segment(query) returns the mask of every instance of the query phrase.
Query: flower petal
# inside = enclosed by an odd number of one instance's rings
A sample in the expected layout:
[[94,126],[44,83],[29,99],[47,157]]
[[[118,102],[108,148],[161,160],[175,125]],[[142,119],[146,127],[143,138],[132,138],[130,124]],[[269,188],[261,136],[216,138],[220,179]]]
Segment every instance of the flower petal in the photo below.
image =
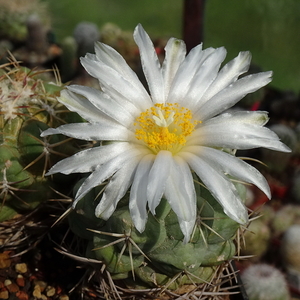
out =
[[129,207],[131,216],[134,224],[136,228],[140,233],[144,231],[148,215],[147,210],[147,196],[148,176],[153,164],[155,158],[155,154],[149,154],[141,159],[135,173],[132,186],[130,192],[130,198]]
[[131,82],[126,79],[119,73],[115,70],[99,61],[95,61],[91,60],[87,57],[83,57],[85,58],[81,58],[81,63],[89,74],[99,80],[102,90],[112,98],[116,100],[120,105],[126,101],[134,105],[138,108],[142,110],[146,110],[149,106],[153,106],[149,95],[136,88],[134,83]]
[[198,70],[191,81],[190,86],[184,98],[181,102],[188,103],[187,107],[193,111],[195,107],[201,99],[202,96],[212,83],[217,76],[221,64],[224,60],[226,56],[226,49],[223,47],[217,49],[207,57]]
[[272,72],[261,72],[263,73],[254,74],[246,76],[238,80],[219,92],[208,101],[207,101],[201,105],[198,105],[198,110],[194,112],[194,118],[199,120],[204,121],[226,110],[231,107],[244,97],[247,94],[255,91],[269,83],[271,80]]
[[[180,66],[174,78],[168,95],[167,102],[172,103],[179,103],[184,100],[186,95],[188,91],[192,80],[206,58],[216,50],[213,48],[208,48],[202,51],[202,43],[192,49],[186,57]],[[186,102],[184,106],[188,104]]]
[[190,166],[196,173],[210,191],[215,198],[220,204],[223,208],[225,213],[231,218],[237,222],[241,224],[247,223],[248,219],[247,209],[241,201],[234,186],[219,170],[215,168],[202,158],[191,153],[185,152],[180,152],[179,154]]
[[123,77],[134,85],[135,89],[140,91],[141,95],[143,93],[145,98],[149,97],[144,87],[134,71],[131,69],[123,57],[113,48],[108,45],[98,42],[96,42],[95,47],[95,51],[97,59],[106,65],[115,70]]
[[202,104],[206,102],[222,90],[237,80],[240,75],[248,71],[250,64],[251,60],[251,56],[250,52],[246,51],[244,52],[240,52],[238,56],[225,65],[218,74],[216,78],[206,91],[199,102]]
[[187,163],[179,156],[174,156],[174,158],[171,162],[170,170],[170,174],[167,180],[165,190],[165,197],[178,217],[179,222],[183,233],[185,237],[184,241],[187,242],[189,239],[196,221],[196,213],[197,209],[196,204],[196,195],[192,176],[191,171]]
[[139,156],[133,156],[126,160],[126,162],[112,177],[109,181],[105,188],[102,198],[97,206],[95,211],[95,215],[102,218],[106,220],[110,217],[115,210],[118,203],[121,198],[125,195],[133,180],[136,168],[138,164],[141,157]]
[[[89,87],[74,85],[67,87],[70,91],[80,95],[84,97],[89,101],[102,112],[107,116],[115,120],[122,125],[127,126],[132,123],[134,117],[141,111],[131,104],[125,101],[121,105],[113,99],[109,97],[102,92],[96,89]],[[98,122],[100,118],[98,120],[94,120],[94,122]]]
[[59,102],[65,105],[70,111],[77,112],[80,116],[86,120],[91,122],[95,122],[100,119],[103,114],[91,103],[85,98],[79,95],[77,95],[67,90],[62,90],[60,95],[61,96],[57,98]]
[[46,131],[42,132],[41,136],[45,136],[55,134],[63,134],[67,136],[79,139],[90,141],[108,141],[106,140],[115,141],[126,141],[135,139],[134,134],[122,125],[114,124],[107,124],[105,120],[101,120],[103,124],[79,123],[62,125],[56,129],[52,128],[47,129]]
[[268,183],[261,173],[257,169],[246,163],[242,160],[234,156],[229,154],[222,151],[211,148],[199,146],[186,147],[185,151],[190,152],[202,158],[216,169],[219,169],[223,172],[248,183],[252,183],[262,190],[267,196],[270,200],[271,196],[270,189]]
[[100,166],[98,165],[96,169],[92,173],[83,183],[78,190],[73,205],[74,208],[78,201],[84,197],[91,189],[103,183],[107,179],[124,167],[126,165],[127,161],[131,161],[135,159],[138,161],[138,157],[142,155],[142,152],[136,149],[132,148],[131,151],[122,154],[114,157],[110,160],[105,162],[104,164]]
[[148,185],[147,190],[147,197],[149,208],[153,215],[155,215],[155,209],[159,203],[162,197],[164,192],[167,179],[170,173],[170,168],[173,158],[172,153],[169,151],[161,150],[156,156],[155,160],[151,169],[149,173]]
[[165,48],[165,58],[162,67],[162,72],[164,80],[165,89],[165,93],[166,97],[168,96],[171,85],[181,63],[184,61],[186,53],[186,48],[185,43],[181,40],[173,38],[170,38]]
[[107,145],[93,148],[81,151],[77,153],[70,157],[64,159],[55,164],[48,172],[46,175],[51,175],[59,172],[64,174],[79,173],[83,173],[90,172],[94,171],[97,166],[101,165],[110,160],[131,150],[133,147],[130,143],[122,142],[114,143]]
[[237,113],[226,113],[202,123],[193,133],[187,142],[187,146],[193,145],[198,145],[236,149],[249,149],[261,147],[267,148],[279,151],[288,152],[292,151],[287,146],[280,142],[278,136],[268,128],[260,126],[266,122],[266,114],[263,112],[239,112]]
[[134,39],[139,48],[142,65],[143,70],[147,81],[152,99],[154,103],[165,103],[164,82],[161,69],[160,63],[157,56],[155,49],[152,42],[150,38],[143,28],[141,24],[138,24],[134,31]]

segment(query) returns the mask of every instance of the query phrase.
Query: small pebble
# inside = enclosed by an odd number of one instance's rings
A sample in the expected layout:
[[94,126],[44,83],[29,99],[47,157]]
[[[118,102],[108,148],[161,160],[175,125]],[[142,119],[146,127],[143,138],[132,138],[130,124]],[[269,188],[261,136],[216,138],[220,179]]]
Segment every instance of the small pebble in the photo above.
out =
[[19,287],[24,287],[25,285],[25,281],[24,277],[20,274],[18,274],[16,279],[16,283],[17,283]]
[[56,291],[54,287],[50,286],[49,285],[46,289],[46,293],[47,297],[51,297],[55,295]]
[[8,299],[9,297],[9,292],[7,290],[3,290],[1,291],[0,292],[0,299]]
[[36,285],[34,288],[33,293],[32,295],[37,298],[40,299],[41,299],[42,295],[41,293],[41,289],[39,285]]
[[59,300],[69,300],[69,297],[66,295],[61,295],[59,298]]
[[15,269],[17,273],[21,273],[23,274],[27,272],[27,265],[24,263],[19,263],[15,265]]
[[19,291],[19,288],[17,284],[16,283],[12,283],[8,285],[7,286],[7,290],[11,293],[15,293]]
[[16,297],[20,300],[28,300],[29,298],[28,294],[24,291],[20,291],[16,293]]
[[4,286],[8,286],[8,285],[12,284],[12,281],[8,279],[7,278],[4,282]]

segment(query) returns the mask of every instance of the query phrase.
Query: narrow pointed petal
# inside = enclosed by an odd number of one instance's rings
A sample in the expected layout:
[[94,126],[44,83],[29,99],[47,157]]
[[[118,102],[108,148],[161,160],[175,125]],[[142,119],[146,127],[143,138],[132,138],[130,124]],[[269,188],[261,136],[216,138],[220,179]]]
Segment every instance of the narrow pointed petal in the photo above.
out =
[[59,102],[65,105],[69,110],[77,113],[83,118],[88,121],[93,122],[97,122],[98,119],[103,115],[101,111],[100,111],[91,103],[85,98],[81,96],[71,92],[67,90],[62,90],[59,98],[57,98]]
[[193,110],[198,103],[205,92],[210,86],[218,74],[221,63],[223,62],[226,56],[227,52],[225,48],[221,46],[221,48],[216,49],[213,53],[208,56],[199,69],[191,81],[189,89],[183,101],[188,101],[188,108]]
[[127,163],[127,161],[132,161],[135,157],[138,161],[137,157],[141,155],[141,152],[136,150],[137,149],[132,149],[130,152],[124,153],[113,158],[102,165],[97,167],[93,172],[83,183],[78,190],[73,205],[74,208],[78,201],[84,197],[91,189],[101,184],[110,177],[124,167]]
[[226,88],[222,90],[209,100],[204,103],[198,106],[198,110],[194,113],[194,117],[199,120],[203,121],[208,119],[226,110],[234,105],[239,101],[246,95],[255,91],[269,83],[271,80],[272,72],[265,72],[246,76],[238,80],[230,85]]
[[186,147],[185,151],[190,152],[202,158],[206,161],[216,169],[220,169],[224,174],[228,174],[245,182],[254,184],[266,194],[269,199],[271,198],[271,194],[269,186],[267,181],[261,173],[255,168],[236,157],[222,151],[211,148],[199,146]]
[[165,93],[166,97],[168,96],[171,85],[180,65],[184,61],[186,53],[186,47],[185,43],[181,40],[175,39],[176,38],[171,38],[168,42],[165,48],[165,58],[162,67],[163,76],[165,85]]
[[181,220],[187,221],[196,220],[196,195],[192,176],[191,171],[187,163],[179,156],[175,156],[171,163],[170,170],[170,174],[168,177],[165,189],[165,196],[174,211]]
[[209,48],[202,50],[202,43],[191,50],[182,63],[179,68],[174,78],[168,95],[167,102],[172,103],[180,103],[185,97],[190,87],[191,82],[193,79],[196,73],[200,68],[202,64],[209,55],[213,53],[216,49]]
[[[133,119],[140,111],[139,109],[130,103],[124,101],[121,105],[113,99],[110,98],[102,92],[96,89],[89,87],[74,85],[68,87],[68,91],[69,90],[84,97],[102,112],[106,115],[115,120],[119,123],[128,126],[128,124],[131,124]],[[100,118],[99,118],[93,122],[98,122]]]
[[46,175],[51,175],[59,172],[67,175],[73,173],[83,173],[90,172],[94,171],[97,166],[101,165],[126,152],[131,151],[132,147],[129,143],[124,142],[120,143],[115,143],[99,147],[97,147],[81,151],[77,153],[70,157],[64,159],[55,164],[48,172]]
[[140,89],[136,89],[133,83],[127,80],[123,77],[116,71],[108,66],[98,61],[92,61],[85,57],[81,59],[81,63],[90,75],[98,79],[102,88],[104,92],[113,97],[120,104],[125,101],[131,103],[142,110],[146,110],[151,104],[151,100],[149,96],[144,93],[142,93]]
[[67,136],[79,139],[90,141],[104,141],[108,140],[115,141],[126,141],[133,140],[135,137],[133,133],[123,126],[118,124],[108,124],[105,122],[101,122],[104,124],[79,123],[62,125],[56,129],[52,128],[46,130],[46,131],[42,132],[41,136],[45,136],[55,134],[63,134]]
[[196,173],[222,207],[227,215],[238,223],[243,224],[247,223],[248,219],[247,209],[241,201],[239,197],[233,184],[222,174],[211,165],[209,164],[203,159],[191,153],[185,152],[181,152],[180,157],[187,161],[187,162]]
[[249,149],[261,147],[267,148],[279,151],[288,152],[292,151],[287,146],[280,142],[278,137],[274,132],[267,128],[260,125],[265,122],[264,114],[260,112],[249,112],[245,113],[241,112],[240,113],[232,114],[226,113],[205,122],[199,126],[188,140],[187,145],[199,145],[215,147],[238,149]]
[[246,51],[244,52],[240,52],[238,56],[225,65],[221,70],[216,78],[213,82],[209,87],[199,102],[199,104],[203,104],[209,100],[218,93],[237,80],[239,76],[248,71],[250,64],[251,60],[251,56],[250,52]]
[[191,235],[195,225],[195,220],[190,221],[186,221],[178,219],[179,224],[182,232],[184,234],[184,238],[183,243],[185,244],[189,242],[190,238]]
[[144,94],[144,97],[148,97],[147,93],[144,87],[134,71],[131,69],[123,57],[113,48],[108,45],[98,42],[96,42],[95,47],[95,51],[97,59],[104,63],[106,65],[117,71],[118,73],[128,81],[132,83],[136,89],[140,91],[141,94]]
[[196,221],[196,195],[193,180],[190,169],[187,163],[179,156],[175,156],[172,162],[170,170],[170,175],[167,181],[165,191],[165,197],[174,211],[178,217],[179,223],[182,231],[185,237],[184,241],[187,242],[189,239]]
[[139,48],[142,65],[143,70],[147,81],[152,99],[154,103],[165,103],[164,83],[160,63],[157,56],[155,49],[152,42],[150,38],[141,25],[139,24],[134,31],[134,39]]
[[155,158],[155,154],[149,154],[141,159],[138,166],[134,177],[132,186],[130,192],[130,198],[129,207],[131,216],[134,224],[136,228],[140,233],[144,231],[148,215],[147,208],[147,196],[148,176],[153,164]]
[[101,200],[97,206],[95,211],[95,215],[102,218],[106,220],[110,217],[115,210],[117,205],[121,198],[125,195],[133,180],[136,168],[141,157],[130,157],[126,162],[112,177],[106,187]]
[[165,187],[167,179],[170,174],[170,167],[173,159],[171,151],[163,151],[165,150],[159,152],[156,156],[155,160],[151,169],[149,173],[148,185],[147,190],[147,196],[149,208],[153,215],[155,214],[155,210],[161,199],[165,190]]

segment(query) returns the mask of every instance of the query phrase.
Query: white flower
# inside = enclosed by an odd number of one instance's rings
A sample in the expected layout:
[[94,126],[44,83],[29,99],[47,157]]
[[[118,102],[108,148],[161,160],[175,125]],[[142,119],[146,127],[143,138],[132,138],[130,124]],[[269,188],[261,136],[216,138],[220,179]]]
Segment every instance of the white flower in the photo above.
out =
[[196,219],[196,197],[192,173],[194,171],[222,206],[226,214],[239,223],[246,223],[248,219],[247,210],[241,201],[233,184],[227,175],[255,185],[270,198],[270,191],[266,180],[256,169],[221,149],[248,149],[258,147],[264,147],[280,151],[289,152],[289,148],[280,142],[276,134],[263,126],[268,121],[267,112],[237,112],[220,114],[235,104],[248,93],[253,92],[270,82],[272,73],[266,72],[237,78],[248,70],[251,58],[249,52],[242,52],[220,70],[220,66],[227,54],[224,48],[202,50],[202,44],[196,47],[186,56],[185,42],[171,37],[166,46],[164,62],[160,64],[153,45],[149,37],[139,24],[134,31],[134,38],[139,48],[144,73],[149,87],[150,95],[122,57],[109,46],[99,43],[95,47],[95,55],[88,54],[80,60],[88,73],[99,80],[102,91],[88,87],[73,85],[62,92],[59,101],[83,117],[88,123],[62,125],[58,128],[45,130],[41,135],[61,134],[84,140],[110,141],[104,145],[82,151],[57,163],[47,174],[53,174],[59,172],[66,174],[77,172],[92,172],[77,191],[74,205],[93,188],[108,180],[103,196],[96,209],[96,215],[107,220],[114,211],[118,202],[130,188],[130,197],[129,208],[134,224],[141,233],[144,229],[147,219],[147,209],[153,214],[162,197],[165,197],[178,217],[179,224],[185,237],[184,242],[188,241]]

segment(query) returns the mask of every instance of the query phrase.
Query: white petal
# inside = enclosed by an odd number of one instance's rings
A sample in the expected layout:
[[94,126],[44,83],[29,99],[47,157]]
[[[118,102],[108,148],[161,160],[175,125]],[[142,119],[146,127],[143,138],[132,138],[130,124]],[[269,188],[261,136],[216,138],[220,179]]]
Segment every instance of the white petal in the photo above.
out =
[[179,223],[182,231],[185,237],[185,241],[186,243],[189,239],[192,231],[195,224],[197,208],[196,205],[196,195],[192,176],[191,171],[187,163],[179,156],[175,156],[172,162],[170,170],[170,175],[167,181],[165,191],[165,196],[167,200],[178,217]]
[[198,146],[192,146],[185,149],[186,152],[190,152],[198,156],[201,156],[202,159],[206,161],[216,169],[220,169],[226,174],[230,175],[245,182],[254,184],[264,192],[270,200],[271,196],[270,189],[268,183],[261,173],[255,168],[236,157],[222,151],[211,148]]
[[215,198],[220,204],[223,208],[225,213],[231,218],[240,224],[244,224],[248,222],[248,217],[247,210],[241,201],[238,195],[234,186],[220,171],[216,169],[201,158],[191,153],[185,152],[180,152],[179,154],[190,166],[196,173],[210,191]]
[[183,100],[182,99],[182,104],[186,102],[188,103],[187,107],[192,110],[194,110],[194,108],[198,103],[205,92],[210,86],[218,74],[219,69],[221,64],[224,60],[226,56],[226,49],[223,47],[217,49],[207,57],[191,81],[189,89],[186,94]]
[[79,123],[62,125],[56,129],[52,128],[46,130],[46,131],[42,132],[41,136],[45,136],[55,134],[63,134],[67,136],[79,139],[90,141],[108,141],[106,140],[115,141],[125,141],[132,140],[135,138],[134,134],[122,125],[114,124],[106,124],[105,119],[104,122],[101,122],[102,124]]
[[164,83],[160,63],[157,56],[155,49],[152,42],[150,38],[141,25],[140,24],[135,28],[133,36],[135,41],[139,48],[142,65],[143,69],[149,88],[152,99],[154,103],[164,103],[166,99],[165,100],[164,87]]
[[85,98],[79,95],[77,95],[67,90],[62,90],[59,98],[57,98],[59,102],[63,104],[71,111],[76,112],[83,118],[88,121],[93,122],[97,122],[100,118],[104,114],[100,111],[91,103]]
[[131,149],[131,151],[115,157],[108,161],[102,165],[97,167],[95,171],[85,180],[78,190],[73,205],[74,208],[78,201],[84,197],[91,189],[103,183],[107,179],[124,167],[127,161],[131,161],[136,158],[138,162],[138,158],[142,153],[135,149]]
[[232,60],[223,67],[214,81],[209,87],[201,99],[201,104],[206,102],[219,92],[237,80],[240,75],[248,71],[250,64],[251,60],[251,56],[250,52],[246,51],[247,52],[240,52],[238,56]]
[[285,145],[279,141],[278,137],[275,137],[272,131],[267,128],[259,126],[246,124],[241,124],[234,128],[231,126],[218,124],[218,125],[205,126],[200,134],[197,135],[198,142],[193,141],[189,141],[189,145],[193,144],[193,143],[206,146],[236,149],[250,149],[262,147],[274,150],[285,152],[291,152],[291,150]]
[[255,91],[269,83],[271,80],[272,72],[265,72],[246,76],[238,80],[230,85],[226,88],[222,90],[209,100],[204,103],[198,106],[198,110],[194,112],[194,117],[199,120],[203,121],[208,119],[226,110],[231,107],[244,97],[247,94]]
[[173,38],[170,38],[165,48],[165,58],[162,67],[162,71],[164,80],[165,88],[165,93],[166,97],[168,96],[169,92],[172,82],[181,63],[184,61],[186,53],[186,48],[185,43],[181,40]]
[[147,190],[147,197],[149,208],[153,215],[155,214],[155,209],[159,203],[162,197],[164,192],[167,179],[170,173],[170,166],[173,160],[172,153],[169,151],[161,150],[156,156],[155,160],[151,169],[149,173],[148,185]]
[[[198,71],[202,64],[209,55],[216,50],[212,48],[208,48],[202,51],[202,43],[191,50],[182,63],[179,68],[173,80],[169,93],[168,97],[167,102],[172,103],[179,103],[185,99],[185,96],[188,91],[190,84],[196,73]],[[183,103],[182,105],[187,106],[186,102],[185,105]]]
[[125,101],[131,103],[138,108],[145,110],[152,105],[151,99],[146,93],[142,93],[140,89],[136,89],[135,84],[127,80],[123,77],[117,71],[102,63],[98,61],[93,61],[85,57],[81,59],[81,63],[90,75],[98,79],[101,84],[100,84],[103,91],[121,104]]
[[57,173],[69,174],[74,173],[82,173],[91,172],[95,170],[97,166],[101,165],[110,160],[129,151],[132,149],[132,145],[128,143],[124,142],[120,142],[102,146],[93,148],[81,151],[77,153],[72,156],[62,160],[57,163],[50,169],[46,175],[51,175]]
[[[115,120],[121,124],[127,126],[133,122],[134,116],[141,112],[134,106],[132,104],[125,101],[121,105],[113,99],[109,97],[99,90],[84,86],[73,85],[68,87],[68,91],[69,90],[84,97],[89,101],[102,112],[106,115]],[[97,123],[97,120],[93,121]]]
[[155,154],[149,154],[141,159],[135,173],[132,186],[130,192],[130,198],[129,207],[131,216],[134,224],[136,228],[140,233],[144,231],[148,215],[147,210],[147,196],[148,176],[151,168],[153,164],[155,158]]
[[114,174],[105,188],[105,190],[101,199],[95,210],[95,215],[102,218],[106,220],[110,217],[115,210],[118,203],[121,198],[125,195],[129,188],[132,182],[135,171],[136,168],[140,159],[140,155],[136,157],[130,157],[116,173]]
[[118,72],[123,77],[128,81],[132,83],[136,89],[140,91],[141,94],[144,94],[145,99],[148,95],[144,87],[134,71],[130,68],[124,58],[114,49],[108,45],[98,42],[96,42],[95,47],[95,52],[98,60],[99,60],[105,64]]
[[189,242],[191,234],[194,228],[195,224],[195,220],[187,221],[183,221],[185,220],[178,219],[179,224],[182,232],[183,232],[184,236],[184,238],[183,243],[185,244]]
[[215,147],[219,147],[237,149],[249,149],[261,147],[267,148],[279,151],[288,152],[292,151],[287,146],[280,142],[278,137],[274,132],[267,128],[259,125],[265,123],[264,112],[240,112],[233,114],[226,113],[202,123],[193,133],[188,139],[187,146],[194,145],[199,145]]

